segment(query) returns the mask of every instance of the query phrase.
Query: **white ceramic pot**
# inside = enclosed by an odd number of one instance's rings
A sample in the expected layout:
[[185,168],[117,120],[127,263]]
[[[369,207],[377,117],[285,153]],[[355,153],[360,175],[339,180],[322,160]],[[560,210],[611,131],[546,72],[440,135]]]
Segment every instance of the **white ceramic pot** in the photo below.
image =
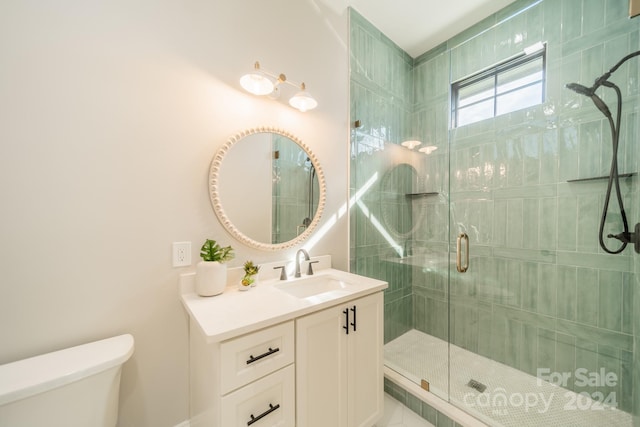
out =
[[225,290],[227,279],[227,268],[226,264],[218,262],[214,262],[200,261],[196,266],[196,282],[195,289],[197,294],[201,296],[212,296],[220,294]]
[[[243,291],[249,290],[251,288],[255,286],[255,281],[256,279],[254,275],[250,276],[245,275],[241,280],[239,285],[239,289]],[[244,283],[245,279],[249,279],[250,283],[245,285]]]

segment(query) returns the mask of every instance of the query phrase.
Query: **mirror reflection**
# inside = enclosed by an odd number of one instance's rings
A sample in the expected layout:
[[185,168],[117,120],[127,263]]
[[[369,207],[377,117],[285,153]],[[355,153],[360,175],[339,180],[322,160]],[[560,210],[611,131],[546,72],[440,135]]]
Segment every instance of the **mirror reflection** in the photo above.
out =
[[389,231],[398,236],[403,237],[409,236],[416,227],[421,218],[422,208],[414,212],[413,205],[414,196],[417,190],[419,177],[418,173],[413,166],[405,163],[400,163],[387,171],[384,175],[381,185],[380,199],[383,222]]
[[272,133],[273,160],[272,165],[272,222],[271,233],[272,243],[280,243],[288,241],[296,237],[310,225],[317,210],[319,199],[319,185],[315,167],[307,153],[293,141],[286,137]]
[[253,246],[270,249],[292,246],[309,235],[318,220],[324,190],[317,162],[309,149],[292,135],[273,129],[256,131],[250,131],[230,140],[212,162],[212,178],[211,197],[214,208],[224,226],[240,240]]

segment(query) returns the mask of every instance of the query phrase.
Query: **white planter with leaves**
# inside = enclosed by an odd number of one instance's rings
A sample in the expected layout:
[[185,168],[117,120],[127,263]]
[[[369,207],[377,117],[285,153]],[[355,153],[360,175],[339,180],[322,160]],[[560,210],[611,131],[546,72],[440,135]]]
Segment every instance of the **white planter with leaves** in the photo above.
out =
[[226,264],[214,261],[202,261],[196,264],[196,284],[195,289],[197,294],[201,296],[213,296],[223,293],[225,289],[227,281],[227,268]]
[[215,240],[207,239],[201,249],[200,255],[203,261],[199,262],[196,266],[196,284],[195,289],[197,294],[201,296],[212,296],[220,294],[224,292],[227,281],[227,266],[223,263],[234,258],[233,250],[231,246],[221,247]]

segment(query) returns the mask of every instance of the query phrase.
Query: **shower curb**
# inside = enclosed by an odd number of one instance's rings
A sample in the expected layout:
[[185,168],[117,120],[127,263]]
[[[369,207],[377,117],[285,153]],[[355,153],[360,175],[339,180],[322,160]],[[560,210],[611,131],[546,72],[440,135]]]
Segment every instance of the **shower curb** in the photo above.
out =
[[457,423],[467,427],[488,427],[488,425],[458,408],[436,396],[431,393],[426,391],[410,380],[388,367],[384,366],[384,376],[386,378],[428,404],[441,413],[445,415]]

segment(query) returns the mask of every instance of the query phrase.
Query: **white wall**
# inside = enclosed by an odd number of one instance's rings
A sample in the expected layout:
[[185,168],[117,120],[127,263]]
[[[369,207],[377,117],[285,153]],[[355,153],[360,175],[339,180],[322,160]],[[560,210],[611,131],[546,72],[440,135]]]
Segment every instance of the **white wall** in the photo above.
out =
[[[227,138],[244,128],[268,125],[284,128],[302,139],[316,153],[327,175],[328,205],[321,227],[336,222],[311,250],[311,254],[334,254],[334,267],[348,268],[347,218],[341,210],[347,200],[348,123],[347,12],[337,15],[312,0],[128,0],[8,0],[0,3],[0,363],[122,333],[133,333],[137,350],[123,371],[120,426],[173,426],[188,418],[187,319],[177,296],[177,276],[188,269],[171,268],[171,242],[192,240],[194,261],[205,237],[235,246],[237,257],[229,266],[239,266],[247,259],[262,262],[294,257],[295,248],[284,253],[262,252],[243,247],[221,228],[209,204],[206,180],[211,157]],[[240,91],[238,80],[259,59],[265,69],[285,73],[293,80],[304,80],[320,102],[318,109],[303,115],[283,103],[255,98]]]

